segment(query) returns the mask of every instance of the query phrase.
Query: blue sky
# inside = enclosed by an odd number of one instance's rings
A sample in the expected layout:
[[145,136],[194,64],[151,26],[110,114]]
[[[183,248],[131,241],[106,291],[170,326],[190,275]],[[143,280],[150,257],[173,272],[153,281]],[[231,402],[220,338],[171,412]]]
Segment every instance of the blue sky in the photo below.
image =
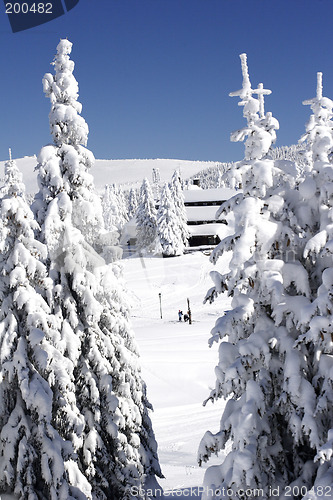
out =
[[59,39],[67,37],[73,44],[72,58],[75,62],[75,76],[79,83],[82,114],[90,128],[88,147],[97,158],[169,158],[223,161],[239,160],[243,157],[243,145],[229,142],[230,133],[245,124],[237,98],[229,98],[229,92],[239,89],[242,83],[239,53],[247,52],[250,76],[253,87],[262,81],[273,93],[265,99],[266,107],[280,122],[277,145],[295,144],[302,134],[310,113],[309,106],[302,106],[302,101],[315,96],[317,71],[323,71],[324,95],[333,98],[333,0],[80,0],[79,4],[65,15],[39,27],[13,34],[2,3],[0,14],[0,56],[1,66],[0,89],[0,113],[2,125],[0,139],[0,159],[5,159],[11,146],[14,157],[37,154],[41,147],[51,141],[48,122],[50,104],[43,94],[41,80],[45,72],[54,71],[50,63],[53,59]]

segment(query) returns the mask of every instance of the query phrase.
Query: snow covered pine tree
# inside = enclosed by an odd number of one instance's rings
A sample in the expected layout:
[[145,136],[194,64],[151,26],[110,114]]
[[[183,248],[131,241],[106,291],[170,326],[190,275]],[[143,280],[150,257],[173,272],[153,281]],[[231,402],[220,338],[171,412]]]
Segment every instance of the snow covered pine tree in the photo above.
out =
[[105,226],[107,230],[112,231],[117,230],[121,232],[128,219],[127,209],[124,195],[121,189],[115,184],[111,185],[105,185],[104,195],[102,200],[103,214]]
[[66,439],[75,426],[84,426],[75,404],[75,388],[73,384],[73,360],[64,351],[60,331],[62,317],[52,314],[48,302],[52,292],[53,283],[44,264],[47,254],[46,246],[36,240],[34,234],[39,228],[25,200],[22,178],[13,160],[5,164],[5,185],[2,189],[0,229],[1,233],[0,244],[1,252],[0,262],[1,282],[0,305],[0,492],[16,493],[18,499],[58,499],[87,498],[83,496],[72,496],[68,474],[69,468],[80,477],[80,471],[73,466],[70,458],[72,454],[70,444]]
[[184,196],[182,190],[180,179],[180,173],[176,170],[173,174],[170,184],[170,190],[176,210],[176,213],[178,217],[178,231],[180,234],[183,242],[184,248],[187,244],[190,235],[187,224],[188,220],[185,205],[185,201]]
[[135,217],[138,206],[138,203],[136,191],[134,188],[131,188],[129,193],[128,202],[128,215],[129,219]]
[[[215,285],[207,294],[207,300],[213,300],[225,290],[232,298],[232,309],[218,319],[212,333],[211,344],[227,337],[227,341],[220,343],[216,385],[209,399],[229,398],[220,423],[220,431],[216,434],[206,433],[199,447],[199,462],[207,461],[210,455],[224,449],[230,438],[233,447],[220,466],[208,468],[205,474],[203,500],[212,499],[288,498],[301,499],[313,485],[313,480],[316,434],[315,398],[312,375],[314,347],[310,345],[305,336],[313,309],[311,302],[313,275],[308,275],[311,268],[303,255],[307,238],[299,223],[302,201],[295,187],[294,178],[279,168],[282,164],[268,159],[267,155],[278,124],[271,114],[263,115],[263,97],[255,99],[252,94],[267,95],[262,86],[252,91],[247,68],[246,54],[242,54],[243,87],[240,91],[230,94],[240,96],[248,126],[232,135],[232,140],[248,138],[245,144],[245,159],[236,166],[235,173],[244,190],[219,208],[218,215],[234,210],[235,220],[235,233],[220,243],[211,256],[215,264],[223,252],[231,250],[230,272],[223,276],[216,271],[211,274]],[[322,405],[327,401],[323,394]],[[324,385],[321,378],[316,383]]]
[[136,215],[137,223],[137,246],[140,251],[154,252],[156,245],[156,211],[154,198],[148,179],[144,178],[140,191],[139,203]]
[[318,500],[324,496],[333,497],[333,395],[332,356],[333,352],[332,303],[333,273],[332,253],[333,233],[332,217],[333,173],[332,159],[333,151],[333,100],[323,97],[322,88],[322,72],[317,74],[317,90],[316,97],[302,103],[310,106],[313,112],[307,125],[305,134],[301,140],[307,142],[307,171],[299,188],[300,201],[297,213],[299,224],[305,236],[303,258],[311,279],[312,305],[300,316],[303,334],[299,338],[297,344],[300,350],[305,344],[307,348],[305,362],[309,384],[305,387],[299,386],[293,395],[293,401],[299,418],[294,420],[295,431],[303,442],[308,443],[309,448],[306,474],[301,475],[295,483],[299,488],[306,484],[307,491],[302,500]]
[[160,196],[160,200],[157,215],[157,233],[159,249],[162,255],[167,257],[180,255],[183,254],[184,248],[183,235],[181,231],[180,220],[174,200],[167,183],[165,183]]
[[130,500],[134,498],[133,489],[156,483],[155,475],[161,476],[157,455],[157,448],[148,413],[150,406],[146,398],[145,385],[141,377],[137,349],[129,321],[129,312],[119,266],[106,264],[90,245],[99,240],[99,231],[103,230],[101,203],[94,191],[93,180],[86,170],[93,163],[93,156],[84,146],[87,142],[88,127],[80,115],[81,105],[77,102],[78,86],[73,74],[74,64],[69,57],[73,45],[67,40],[60,40],[54,62],[55,75],[47,74],[44,78],[44,91],[51,101],[50,124],[54,144],[42,148],[38,158],[38,178],[40,189],[34,203],[34,210],[41,229],[41,241],[47,246],[49,273],[53,280],[52,299],[54,311],[62,316],[60,335],[63,354],[74,363],[75,404],[82,419],[81,427],[69,421],[66,438],[70,440],[73,450],[69,479],[73,497],[79,499]]

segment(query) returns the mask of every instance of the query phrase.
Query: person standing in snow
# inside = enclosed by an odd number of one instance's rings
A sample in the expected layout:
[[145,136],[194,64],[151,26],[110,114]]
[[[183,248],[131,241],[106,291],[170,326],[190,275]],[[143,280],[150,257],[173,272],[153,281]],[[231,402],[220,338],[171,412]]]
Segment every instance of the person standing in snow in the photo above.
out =
[[179,319],[179,321],[182,321],[183,313],[180,309],[178,313]]

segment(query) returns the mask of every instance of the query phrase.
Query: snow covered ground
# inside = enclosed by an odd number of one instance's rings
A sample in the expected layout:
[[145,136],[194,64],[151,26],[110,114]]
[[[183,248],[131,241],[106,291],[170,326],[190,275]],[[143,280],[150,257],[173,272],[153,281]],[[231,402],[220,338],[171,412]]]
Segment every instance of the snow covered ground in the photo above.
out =
[[[159,481],[165,492],[165,498],[200,498],[199,490],[202,486],[204,472],[207,466],[199,468],[196,459],[198,445],[206,430],[217,432],[224,404],[220,402],[203,407],[202,403],[207,397],[215,382],[214,369],[218,357],[216,344],[210,349],[207,342],[216,319],[222,312],[230,307],[229,299],[220,297],[214,304],[202,304],[205,293],[213,285],[208,272],[213,269],[208,256],[200,252],[196,252],[179,257],[169,258],[130,258],[122,261],[125,279],[133,301],[132,321],[140,351],[143,376],[147,384],[149,401],[154,405],[153,425],[159,447],[159,457],[165,478]],[[187,311],[187,299],[189,297],[193,321],[192,325],[178,321],[178,310]],[[228,255],[219,261],[219,270],[228,267]],[[221,463],[221,457],[210,461],[208,465]],[[159,293],[161,292],[162,320],[160,316]]]
[[[221,457],[214,458],[199,469],[196,459],[199,443],[207,429],[217,433],[224,405],[221,401],[203,407],[202,403],[207,397],[215,382],[214,369],[217,362],[217,345],[208,348],[208,340],[216,319],[226,310],[230,308],[229,298],[220,297],[214,304],[202,304],[205,293],[213,285],[208,273],[215,267],[209,262],[209,257],[199,251],[179,257],[165,258],[152,257],[148,258],[132,257],[121,261],[132,305],[132,322],[141,355],[143,377],[147,384],[148,396],[155,409],[151,416],[158,445],[160,462],[165,479],[158,480],[164,492],[164,500],[172,498],[200,500],[204,473],[207,466],[221,463]],[[191,325],[178,321],[178,310],[187,311],[187,297],[190,301],[193,321]],[[227,270],[229,255],[219,259],[218,268],[221,272]],[[16,500],[13,495],[1,495],[1,500]],[[162,320],[159,298],[161,292]]]

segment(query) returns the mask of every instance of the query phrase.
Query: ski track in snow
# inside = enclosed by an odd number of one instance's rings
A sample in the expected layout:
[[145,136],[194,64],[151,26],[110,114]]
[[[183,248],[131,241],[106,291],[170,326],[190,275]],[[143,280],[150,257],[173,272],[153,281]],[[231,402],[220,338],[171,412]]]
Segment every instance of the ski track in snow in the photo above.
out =
[[[216,433],[219,429],[219,423],[225,403],[220,401],[203,405],[215,383],[214,369],[218,359],[217,343],[210,350],[208,343],[210,332],[219,316],[230,307],[229,299],[221,296],[212,304],[202,304],[207,290],[213,286],[209,273],[214,267],[207,256],[199,252],[178,257],[165,259],[159,258],[131,258],[123,260],[124,276],[133,302],[132,311],[132,323],[141,355],[142,374],[147,385],[148,397],[154,408],[151,418],[158,445],[160,462],[165,479],[158,480],[164,491],[164,498],[193,498],[200,499],[204,473],[208,466],[221,463],[221,456],[212,458],[208,463],[200,468],[197,463],[197,451],[201,439],[207,430]],[[178,309],[187,310],[187,299],[189,297],[193,321],[192,325],[178,321]],[[227,270],[228,256],[219,260],[218,270],[223,272]],[[162,320],[160,316],[159,292],[162,299]]]

